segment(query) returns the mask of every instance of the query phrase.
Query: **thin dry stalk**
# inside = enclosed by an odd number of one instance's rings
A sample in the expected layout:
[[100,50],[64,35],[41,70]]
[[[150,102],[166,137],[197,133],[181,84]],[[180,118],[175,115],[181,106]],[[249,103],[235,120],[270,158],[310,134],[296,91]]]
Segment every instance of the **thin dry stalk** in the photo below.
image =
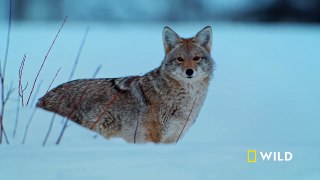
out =
[[64,134],[65,130],[67,126],[68,120],[67,118],[63,118],[64,122],[63,127],[60,133],[56,142],[56,145],[59,145]]
[[[0,74],[1,88],[1,107],[0,122],[0,127],[1,125],[0,132],[0,145],[2,142],[2,135],[4,131],[3,124],[3,118],[4,114],[5,102],[4,87],[4,79],[2,74],[0,70]],[[0,68],[1,70],[1,65]]]
[[102,66],[100,64],[96,69],[92,77],[93,78],[95,78],[101,69]]
[[27,124],[25,130],[22,142],[22,144],[25,144],[29,129],[32,121],[37,109],[35,108],[34,108],[31,114],[31,116],[30,116]]
[[[3,123],[4,109],[4,108],[8,101],[12,93],[14,92],[15,88],[13,88],[13,84],[12,81],[9,89],[10,90],[8,90],[3,103],[3,109],[2,115],[1,117]],[[6,140],[7,144],[9,144],[9,141],[6,133],[5,132],[4,126],[2,125],[4,136]]]
[[69,77],[69,81],[71,80],[74,74],[80,58],[84,45],[86,41],[89,30],[89,28],[86,29],[86,30],[80,46],[79,50],[78,50],[76,58],[72,69],[71,73]]
[[[102,67],[102,65],[99,65],[96,69],[92,77],[92,78],[96,78],[97,74],[98,74]],[[95,140],[98,136],[98,134],[95,134],[93,137]]]
[[42,144],[42,146],[45,146],[49,137],[52,130],[52,129],[56,115],[56,113],[54,113],[51,119],[51,121],[49,127],[49,128],[46,135]]
[[[7,102],[8,101],[10,96],[14,90],[12,87],[12,82],[9,89],[6,95],[4,95],[4,79],[1,73],[0,74],[1,84],[2,94],[1,92],[2,97],[1,100],[2,98],[1,105],[2,105],[1,108],[0,121],[1,119],[1,140],[2,140],[2,133],[3,134],[7,143],[8,145],[9,143],[9,141],[7,135],[6,135],[3,123],[4,118],[5,106]],[[0,144],[3,142],[1,141],[0,140]],[[1,70],[1,65],[0,68]]]
[[6,104],[10,98],[11,94],[15,91],[15,88],[13,88],[13,84],[11,81],[10,87],[6,94],[4,102]]
[[56,40],[60,33],[60,32],[64,25],[66,21],[68,16],[66,16],[62,24],[55,37],[52,43],[45,56],[41,66],[36,76],[30,92],[26,105],[27,106],[28,106],[30,98],[31,98],[34,88],[39,76],[42,69],[44,65],[51,50]]
[[102,118],[103,116],[108,110],[115,101],[124,91],[120,90],[122,91],[120,91],[117,93],[109,100],[105,106],[104,110],[100,114],[97,119],[94,123],[90,128],[91,129],[93,129],[96,125]]
[[[71,73],[69,77],[69,82],[72,79],[76,69],[78,63],[83,49],[84,45],[86,41],[89,30],[89,28],[86,29],[86,30],[83,38],[78,51],[77,54],[73,67]],[[68,119],[65,119],[65,121],[62,129],[56,142],[56,145],[60,145],[59,144],[63,136],[64,132],[67,127]],[[83,97],[79,98],[82,99],[82,98]],[[80,100],[79,104],[81,102]]]
[[49,86],[46,92],[47,94],[50,89],[52,85],[58,74],[62,67],[60,67],[56,73]]
[[20,107],[20,96],[18,96],[17,104],[16,111],[15,125],[14,126],[13,137],[17,136],[16,135],[17,130],[18,126],[19,119]]
[[134,135],[134,145],[136,142],[136,138],[137,134],[140,121],[140,117],[141,119],[140,115],[137,121],[135,130]]
[[[56,142],[56,145],[59,145],[61,141],[68,123],[69,119],[65,118],[64,117],[65,123],[64,121],[63,127]],[[79,99],[77,103],[79,105],[77,109],[71,109],[68,117],[72,117],[72,114],[80,109],[82,100],[83,100],[84,95],[85,97],[85,92],[83,92]]]
[[4,126],[2,126],[3,130],[2,128],[4,138],[5,138],[7,144],[10,144],[8,137],[5,130]]
[[20,65],[19,72],[19,80],[18,89],[18,93],[21,98],[22,108],[24,105],[24,92],[26,89],[28,85],[28,81],[25,87],[23,89],[22,81],[23,71],[26,58],[26,54],[25,53],[22,61]]
[[[25,131],[22,142],[22,144],[25,144],[29,129],[34,116],[36,112],[37,108],[33,108],[33,110],[26,126]],[[34,97],[32,101],[34,101],[36,96],[37,96],[38,93],[40,89],[42,82],[41,80],[40,83],[38,85],[36,92],[35,91]]]
[[39,92],[43,81],[41,80],[37,87],[36,91],[31,101],[31,104],[34,104],[37,96]]
[[178,137],[176,141],[176,144],[178,142],[187,124],[189,120],[191,114],[193,110],[195,103],[197,99],[197,97],[194,101],[191,109],[187,119]]
[[[3,75],[3,78],[5,78],[6,67],[7,63],[7,59],[9,50],[10,40],[11,29],[12,13],[12,0],[10,0],[10,4],[9,17],[9,24],[7,32],[7,36],[6,49],[5,53],[4,66],[2,71]],[[0,70],[1,72],[1,68]]]
[[[54,113],[51,119],[51,121],[49,127],[49,128],[42,144],[42,146],[45,146],[52,130],[53,125],[56,115],[56,113]],[[48,88],[46,93],[48,93],[48,92],[50,89],[53,83],[62,67],[60,67],[55,75]]]
[[[4,66],[2,71],[1,65],[0,67],[1,89],[2,104],[0,118],[0,144],[2,144],[2,136],[5,132],[3,124],[4,118],[5,102],[4,97],[5,99],[4,87],[5,87],[4,83],[5,77],[6,67],[8,54],[9,50],[10,40],[11,27],[12,13],[12,0],[10,0],[9,21],[8,31],[7,36],[6,49],[4,61]],[[6,133],[5,136],[8,144],[8,142],[9,142],[7,138]]]
[[[91,129],[93,129],[96,125],[102,118],[103,116],[108,110],[115,101],[124,91],[122,90],[120,91],[113,96],[106,104],[104,110],[103,109],[102,113],[100,113],[97,119],[94,123],[90,128]],[[134,81],[134,79],[132,79],[129,85],[130,87],[131,85]]]

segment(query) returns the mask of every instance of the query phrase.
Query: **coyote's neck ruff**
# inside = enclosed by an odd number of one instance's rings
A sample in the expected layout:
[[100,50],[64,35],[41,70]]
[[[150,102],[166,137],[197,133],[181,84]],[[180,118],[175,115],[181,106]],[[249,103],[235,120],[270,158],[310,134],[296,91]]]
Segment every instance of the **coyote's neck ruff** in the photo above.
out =
[[121,137],[130,142],[137,143],[151,142],[158,143],[175,143],[194,122],[199,112],[207,93],[210,79],[211,79],[214,67],[214,62],[210,56],[212,35],[210,27],[206,27],[197,33],[195,37],[186,39],[178,36],[174,31],[166,26],[163,31],[163,37],[165,52],[165,57],[160,67],[142,76],[133,76],[120,78],[98,79],[88,79],[76,80],[65,83],[55,88],[46,94],[40,100],[37,106],[50,111],[60,114],[85,127],[95,130],[106,138],[115,137]]

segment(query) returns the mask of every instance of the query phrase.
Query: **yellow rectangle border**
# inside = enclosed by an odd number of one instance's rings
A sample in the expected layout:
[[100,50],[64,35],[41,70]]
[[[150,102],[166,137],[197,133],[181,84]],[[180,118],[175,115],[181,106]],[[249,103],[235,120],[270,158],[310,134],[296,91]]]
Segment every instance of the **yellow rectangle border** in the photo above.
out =
[[[256,161],[256,157],[257,151],[255,150],[249,150],[247,151],[248,155],[247,153],[248,158],[249,159],[247,159],[249,163],[257,162]],[[254,160],[250,159],[250,153],[254,153],[254,159],[252,159]]]

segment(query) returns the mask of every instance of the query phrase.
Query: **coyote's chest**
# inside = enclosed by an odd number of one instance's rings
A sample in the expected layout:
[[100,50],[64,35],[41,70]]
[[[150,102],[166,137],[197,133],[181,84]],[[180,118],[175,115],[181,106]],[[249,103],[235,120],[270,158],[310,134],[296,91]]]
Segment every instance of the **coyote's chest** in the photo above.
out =
[[197,116],[203,103],[203,101],[207,91],[207,88],[200,84],[195,84],[193,85],[188,85],[181,90],[174,93],[171,99],[167,101],[166,105],[160,111],[160,121],[164,124],[163,133],[163,142],[171,143],[178,140],[183,133],[188,130],[190,126],[194,123]]

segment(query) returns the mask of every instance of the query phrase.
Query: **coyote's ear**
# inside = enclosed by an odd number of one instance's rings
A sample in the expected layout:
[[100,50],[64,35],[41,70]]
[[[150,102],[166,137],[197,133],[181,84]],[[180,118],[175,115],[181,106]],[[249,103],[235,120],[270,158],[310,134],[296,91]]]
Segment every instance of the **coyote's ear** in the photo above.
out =
[[199,31],[193,39],[194,41],[198,43],[202,46],[205,47],[206,50],[210,52],[211,51],[212,41],[212,30],[210,26],[208,26]]
[[163,41],[166,54],[167,53],[172,49],[179,43],[182,41],[178,34],[173,31],[173,30],[168,27],[164,27],[162,35],[163,39]]

